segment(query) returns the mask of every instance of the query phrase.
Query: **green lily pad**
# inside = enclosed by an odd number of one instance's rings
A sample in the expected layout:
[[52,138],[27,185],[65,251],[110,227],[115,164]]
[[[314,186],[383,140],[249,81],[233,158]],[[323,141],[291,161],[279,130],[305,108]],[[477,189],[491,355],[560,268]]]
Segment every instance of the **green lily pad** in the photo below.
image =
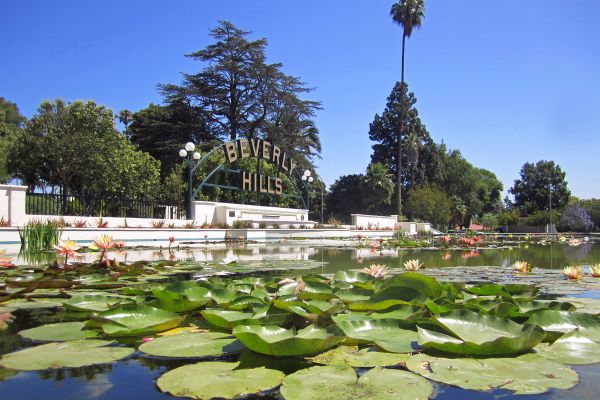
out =
[[406,354],[400,354],[377,351],[367,348],[359,350],[358,346],[347,346],[343,345],[318,355],[309,360],[317,364],[343,366],[362,367],[392,366],[406,361],[410,357]]
[[89,339],[87,340],[80,340],[58,343],[55,342],[24,349],[16,352],[4,355],[0,362],[0,366],[18,370],[41,370],[53,368],[74,368],[97,364],[106,364],[126,357],[133,353],[135,349],[123,347],[107,347],[114,342]]
[[211,294],[209,289],[201,286],[195,281],[182,281],[170,284],[163,288],[159,287],[152,288],[153,295],[158,299],[155,305],[160,308],[174,312],[186,312],[194,310],[203,306],[211,301]]
[[33,328],[20,331],[18,334],[24,338],[36,341],[49,341],[60,342],[90,338],[98,336],[98,332],[93,330],[84,330],[85,324],[82,322],[65,322],[61,323],[48,324]]
[[246,347],[255,352],[266,355],[277,356],[304,356],[313,355],[330,349],[340,343],[344,338],[342,332],[333,325],[327,328],[318,328],[312,325],[297,331],[293,329],[288,330],[274,325],[267,325],[261,326],[257,325],[249,326],[240,325],[233,329],[233,333]]
[[416,272],[405,272],[385,280],[381,288],[381,292],[392,287],[396,287],[409,288],[416,291],[429,298],[434,299],[439,297],[442,293],[442,288],[436,279]]
[[350,366],[319,366],[302,370],[285,377],[280,391],[285,400],[329,400],[364,399],[377,400],[400,399],[428,399],[433,393],[433,386],[425,379],[411,372],[377,367],[370,370],[359,378]]
[[123,305],[92,316],[92,318],[85,324],[92,328],[100,328],[106,334],[112,336],[138,336],[157,333],[175,328],[181,324],[183,317],[168,311],[140,304],[134,305]]
[[549,340],[557,339],[565,333],[579,330],[580,334],[600,343],[600,317],[584,313],[553,310],[542,310],[532,313],[527,322],[542,327],[546,332]]
[[286,323],[291,319],[292,315],[273,307],[266,306],[257,310],[255,313],[214,309],[206,309],[201,312],[202,316],[210,323],[215,326],[224,329],[231,330],[235,327],[242,324],[247,325],[282,325]]
[[244,312],[238,311],[222,310],[218,309],[208,309],[201,311],[202,316],[211,324],[217,327],[225,329],[232,330],[236,326],[242,324],[249,324],[253,315],[253,313]]
[[413,325],[405,321],[394,319],[379,319],[375,320],[365,320],[343,321],[336,324],[344,333],[348,338],[357,340],[361,343],[374,343],[379,347],[389,352],[398,353],[407,353],[415,351],[419,349],[417,332],[411,329]]
[[120,304],[130,304],[136,302],[130,297],[105,294],[84,294],[82,295],[74,296],[63,303],[63,306],[67,309],[86,312],[100,312],[105,311]]
[[489,316],[465,310],[461,310],[430,318],[432,322],[444,329],[448,334],[438,332],[418,327],[418,342],[423,347],[449,353],[465,355],[504,355],[521,353],[529,350],[538,344],[545,336],[544,331],[537,326],[529,324],[521,325],[508,319]]
[[140,351],[153,356],[163,357],[186,358],[206,357],[238,352],[245,348],[233,337],[229,334],[221,333],[190,332],[192,333],[182,333],[160,337],[142,344],[139,348]]
[[564,364],[589,364],[600,363],[600,344],[579,333],[578,331],[575,331],[562,336],[551,345],[543,343],[534,348],[537,353],[542,356]]
[[561,297],[556,299],[556,301],[568,302],[568,303],[572,304],[576,307],[576,311],[590,314],[595,315],[600,315],[600,299],[582,298],[565,297]]
[[19,372],[17,371],[12,369],[2,368],[0,366],[0,381],[4,380],[16,375]]
[[570,368],[557,362],[532,354],[525,354],[517,357],[476,359],[470,358],[443,358],[421,353],[410,357],[405,363],[408,369],[429,379],[439,382],[471,390],[486,391],[497,389],[511,390],[518,394],[537,394],[547,392],[550,388],[569,389],[576,385],[579,380],[577,373]]
[[201,362],[195,364],[183,366],[167,372],[158,379],[157,384],[161,391],[180,397],[192,397],[196,399],[208,399],[219,398],[232,399],[245,394],[251,394],[271,389],[280,385],[284,376],[283,372],[264,368],[243,369],[235,370],[239,363],[216,362]]

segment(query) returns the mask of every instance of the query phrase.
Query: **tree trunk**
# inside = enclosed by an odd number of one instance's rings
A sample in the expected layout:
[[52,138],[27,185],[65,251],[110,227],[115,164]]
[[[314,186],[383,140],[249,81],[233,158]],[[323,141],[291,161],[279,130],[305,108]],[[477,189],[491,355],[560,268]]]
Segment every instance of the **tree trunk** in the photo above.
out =
[[405,49],[405,41],[407,35],[403,34],[402,43],[402,51],[401,74],[401,90],[400,113],[400,118],[397,136],[397,212],[398,216],[402,216],[402,180],[401,182],[402,174],[402,152],[401,145],[404,114],[403,116],[404,96],[403,90],[404,82],[404,71]]

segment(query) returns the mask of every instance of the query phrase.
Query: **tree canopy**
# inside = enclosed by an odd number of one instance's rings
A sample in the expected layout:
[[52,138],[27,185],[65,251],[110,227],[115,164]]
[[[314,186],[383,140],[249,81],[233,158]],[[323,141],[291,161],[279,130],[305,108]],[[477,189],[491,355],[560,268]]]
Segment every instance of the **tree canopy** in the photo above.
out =
[[570,194],[565,177],[566,175],[559,166],[552,161],[545,161],[543,160],[536,163],[525,163],[520,171],[520,179],[515,180],[514,185],[508,191],[514,195],[514,206],[519,209],[522,215],[532,214],[538,211],[547,210],[551,201],[553,210],[563,210],[569,201]]
[[7,166],[7,160],[8,156],[7,151],[8,143],[14,135],[18,134],[22,126],[25,119],[20,113],[16,104],[6,100],[2,97],[0,97],[0,183],[5,182],[9,177]]
[[167,105],[182,103],[190,106],[206,126],[202,127],[214,137],[226,141],[242,138],[266,138],[275,141],[281,149],[287,152],[298,154],[308,162],[320,154],[321,146],[317,129],[312,119],[320,106],[319,102],[302,98],[311,91],[299,78],[287,75],[283,72],[281,63],[268,63],[265,52],[267,44],[267,39],[249,40],[250,32],[244,31],[227,21],[223,21],[210,32],[214,43],[201,50],[186,55],[201,63],[203,67],[200,72],[193,74],[184,74],[181,85],[169,84],[158,85]]
[[153,194],[158,188],[160,163],[147,154],[140,151],[118,132],[114,124],[114,117],[111,110],[92,101],[76,101],[70,104],[58,99],[52,102],[46,101],[41,104],[36,114],[25,124],[25,128],[10,141],[10,157],[8,161],[9,168],[13,175],[32,188],[45,185],[61,187],[65,193],[71,193],[82,197],[86,191],[91,191],[98,195],[118,195],[134,197]]

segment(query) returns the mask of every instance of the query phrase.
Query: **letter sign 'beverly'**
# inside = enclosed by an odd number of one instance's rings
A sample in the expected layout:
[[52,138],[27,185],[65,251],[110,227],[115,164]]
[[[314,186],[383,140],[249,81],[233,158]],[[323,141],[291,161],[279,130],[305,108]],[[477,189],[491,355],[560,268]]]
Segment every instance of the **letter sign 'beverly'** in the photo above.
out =
[[[297,164],[289,154],[283,151],[276,145],[262,139],[240,139],[236,141],[226,143],[222,145],[226,161],[232,163],[239,159],[249,158],[250,157],[259,158],[277,166],[281,170],[291,177],[297,166]],[[241,190],[246,191],[281,195],[283,191],[283,184],[281,178],[268,176],[244,171],[241,171]]]

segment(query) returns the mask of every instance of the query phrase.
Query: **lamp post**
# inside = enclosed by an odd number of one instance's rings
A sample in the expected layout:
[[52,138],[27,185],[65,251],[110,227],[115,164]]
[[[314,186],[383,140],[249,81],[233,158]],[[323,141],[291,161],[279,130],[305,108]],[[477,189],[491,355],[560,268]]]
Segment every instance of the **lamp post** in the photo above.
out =
[[308,170],[305,170],[301,178],[301,179],[304,183],[304,187],[306,194],[306,206],[310,213],[309,206],[309,196],[308,187],[307,183],[312,183],[314,179],[311,175],[311,171],[307,169]]
[[195,143],[189,142],[185,144],[184,148],[179,150],[179,156],[183,158],[183,159],[187,159],[188,165],[187,173],[188,177],[188,192],[186,210],[187,218],[191,220],[192,210],[193,193],[192,182],[192,167],[193,161],[197,161],[201,158],[201,154],[195,151]]

